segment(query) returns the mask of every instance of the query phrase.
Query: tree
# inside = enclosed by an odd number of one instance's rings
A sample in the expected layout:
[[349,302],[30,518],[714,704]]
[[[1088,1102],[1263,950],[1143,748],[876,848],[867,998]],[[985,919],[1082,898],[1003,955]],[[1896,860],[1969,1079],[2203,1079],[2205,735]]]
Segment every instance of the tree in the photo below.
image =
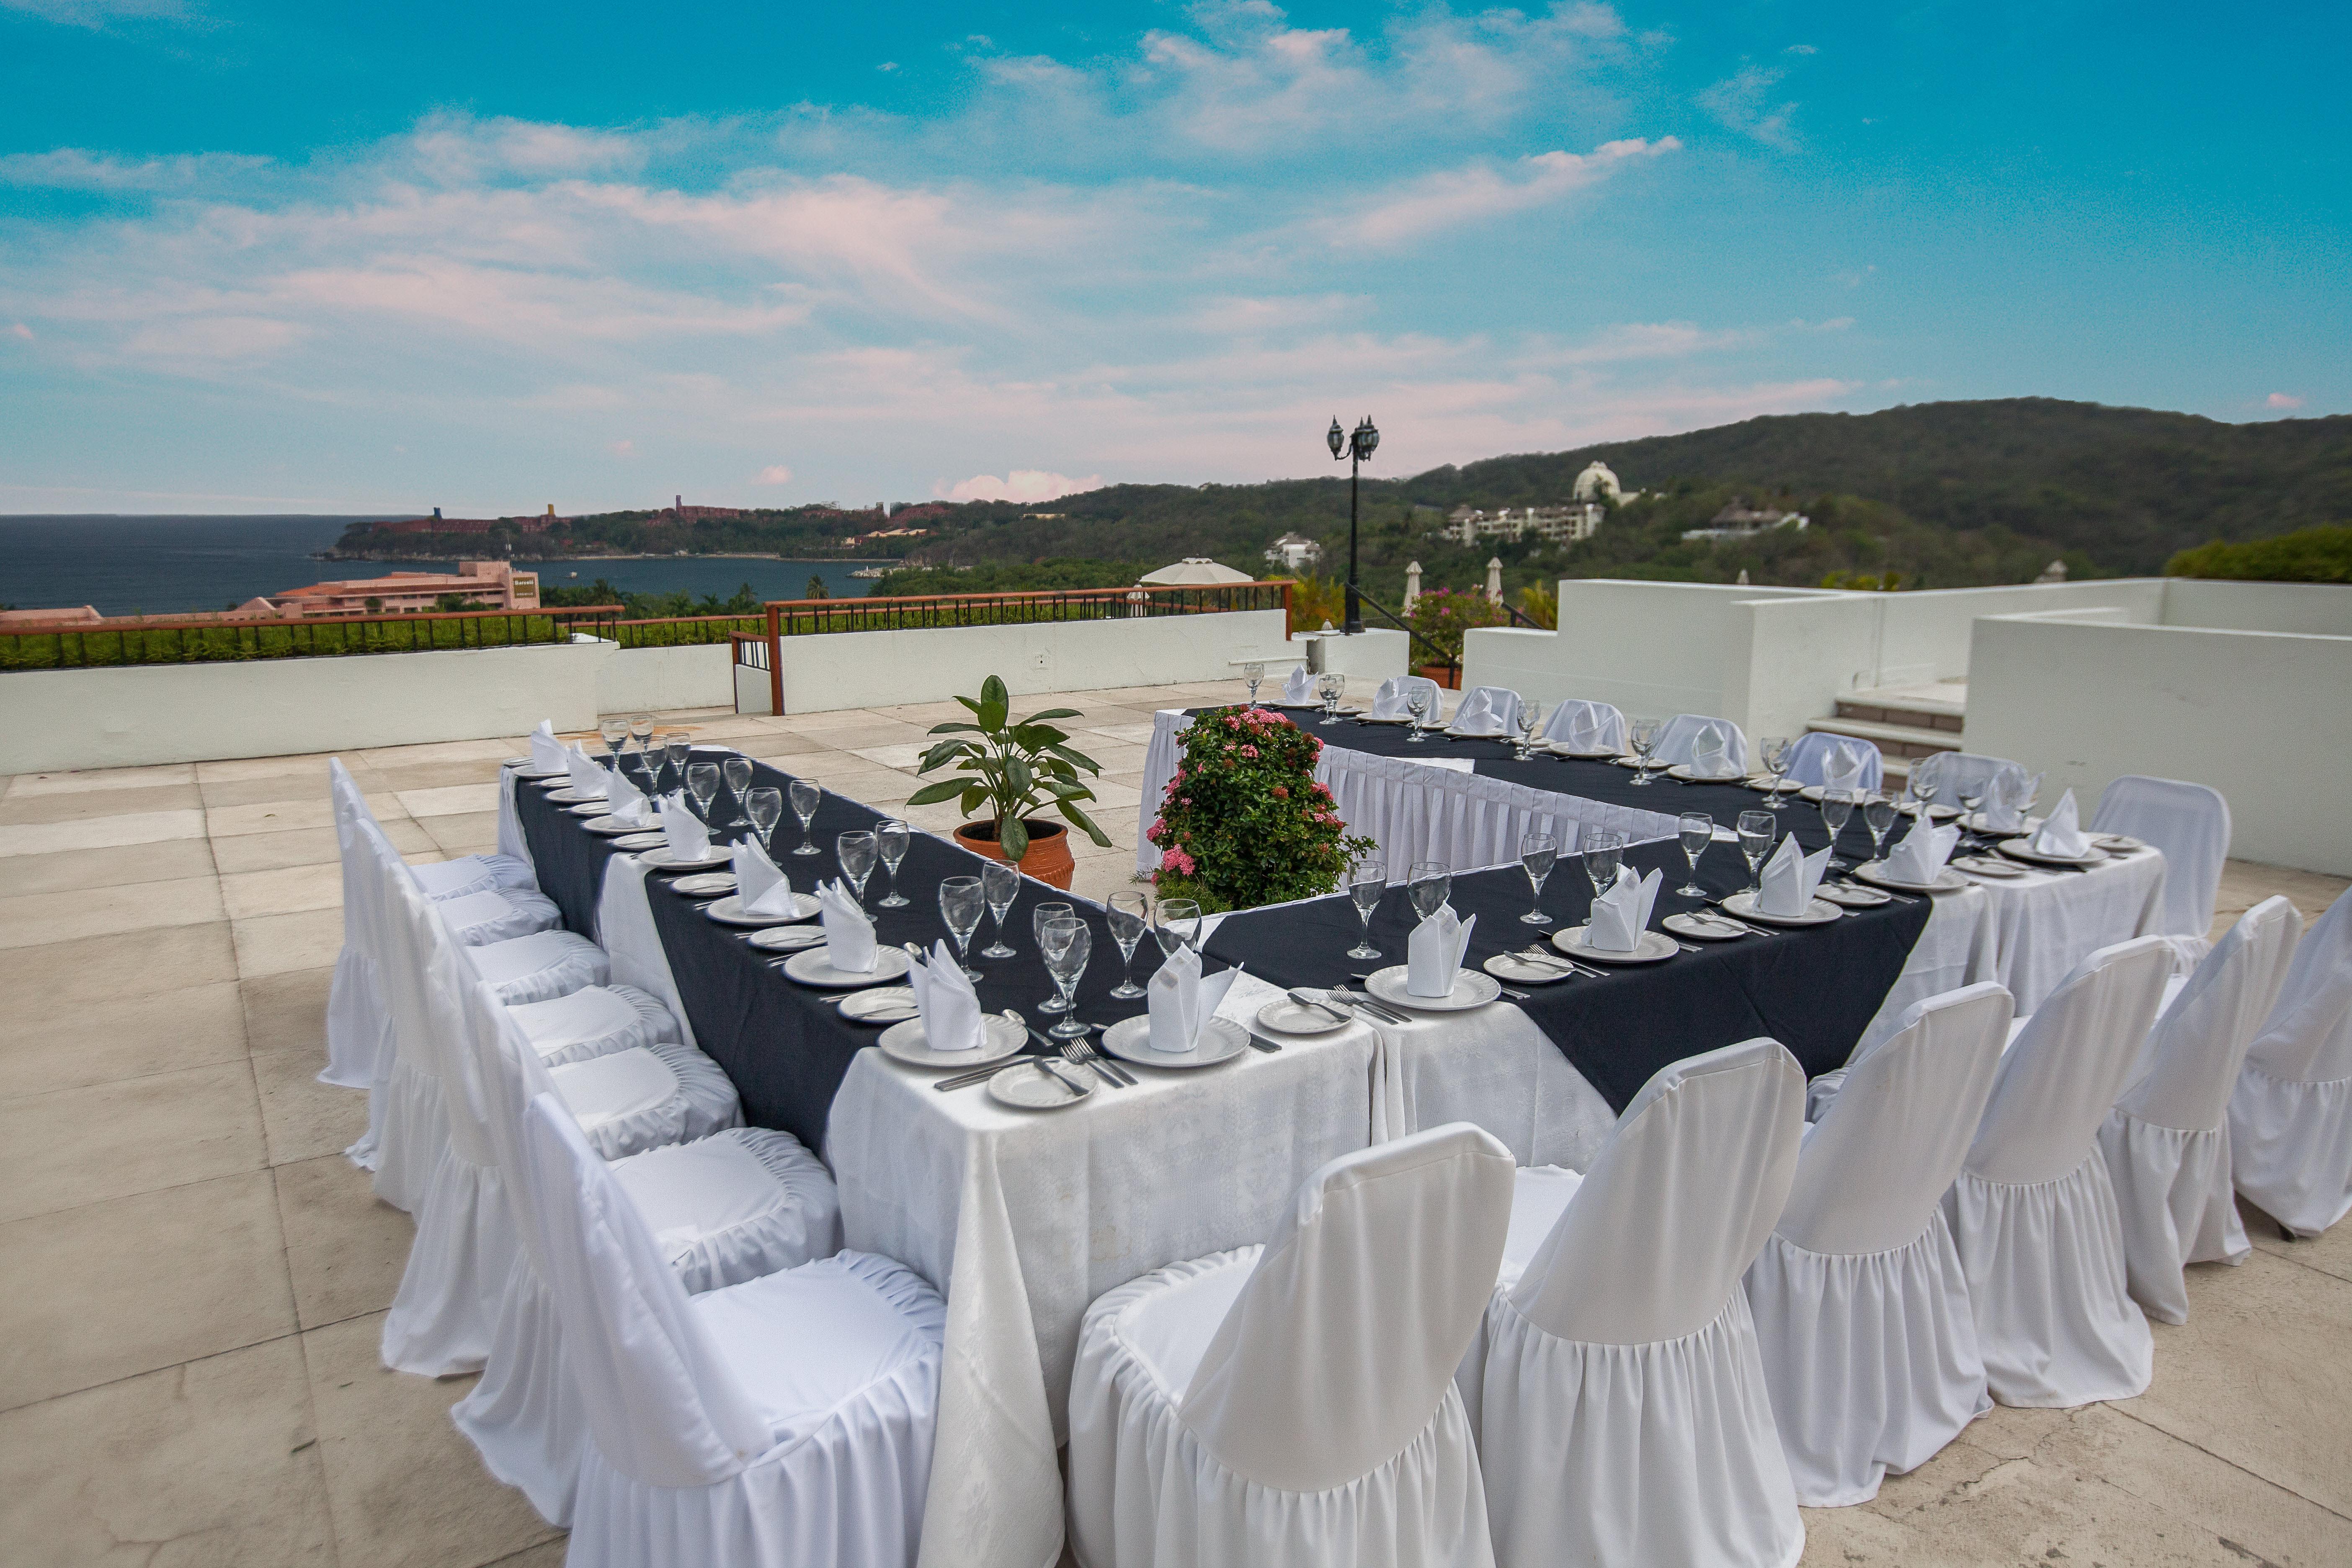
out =
[[811,599],[826,599],[831,596],[829,589],[821,575],[812,574],[805,590],[804,597]]

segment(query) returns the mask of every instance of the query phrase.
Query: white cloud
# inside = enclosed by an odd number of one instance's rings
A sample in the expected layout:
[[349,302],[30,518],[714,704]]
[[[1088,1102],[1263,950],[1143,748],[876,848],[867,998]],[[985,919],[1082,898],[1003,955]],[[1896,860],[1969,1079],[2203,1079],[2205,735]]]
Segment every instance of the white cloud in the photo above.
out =
[[128,160],[79,149],[58,149],[45,153],[0,154],[0,185],[106,192],[189,192],[204,187],[227,185],[273,167],[273,160],[260,156],[219,153]]
[[1790,123],[1799,105],[1792,100],[1774,104],[1769,100],[1787,72],[1780,68],[1750,65],[1745,66],[1732,77],[1711,86],[1697,95],[1697,103],[1724,126],[1778,150],[1793,152],[1799,143]]
[[1556,151],[1524,157],[1504,170],[1483,164],[1428,174],[1396,191],[1380,195],[1355,213],[1323,226],[1333,243],[1388,247],[1549,204],[1595,184],[1629,161],[1658,156],[1680,149],[1678,139],[1668,135],[1654,142],[1639,138],[1605,142],[1589,156]]
[[202,14],[181,0],[0,0],[0,11],[15,11],[59,24],[99,29],[110,22],[154,20],[183,22],[198,21]]
[[12,324],[8,330],[10,335],[24,341],[30,342],[35,340],[36,334],[27,324],[18,321]]
[[790,482],[793,476],[793,468],[780,464],[765,466],[759,470],[756,480],[762,485],[782,485]]
[[2303,407],[2305,401],[2303,397],[2282,393],[2273,392],[2266,397],[2264,406],[2274,410],[2290,411]]
[[623,458],[630,458],[635,456],[635,445],[634,440],[625,438],[611,442],[608,448],[614,455]]
[[949,486],[943,482],[934,488],[934,494],[953,500],[999,500],[1023,503],[1038,502],[1100,488],[1103,482],[1100,474],[1076,479],[1057,473],[1014,468],[1003,479],[983,473]]

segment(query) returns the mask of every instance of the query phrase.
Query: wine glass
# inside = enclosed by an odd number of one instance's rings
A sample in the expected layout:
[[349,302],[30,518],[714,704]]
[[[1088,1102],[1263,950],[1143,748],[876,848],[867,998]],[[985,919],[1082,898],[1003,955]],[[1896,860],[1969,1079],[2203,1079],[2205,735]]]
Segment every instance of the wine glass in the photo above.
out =
[[[1044,932],[1055,921],[1075,918],[1076,910],[1071,904],[1062,901],[1045,901],[1033,906],[1032,934],[1039,941],[1042,952]],[[1061,1012],[1066,1005],[1057,994],[1036,1005],[1039,1012],[1050,1014]],[[1002,927],[1001,921],[998,928],[1001,943]]]
[[797,777],[790,780],[787,794],[789,803],[802,827],[801,842],[793,852],[796,856],[817,855],[819,851],[810,839],[811,826],[822,800],[822,790],[814,781]]
[[1616,881],[1627,837],[1623,832],[1601,827],[1587,827],[1582,833],[1580,847],[1586,871],[1597,897],[1606,892]]
[[1370,921],[1387,889],[1387,874],[1384,862],[1378,858],[1368,858],[1356,865],[1349,885],[1350,897],[1362,926],[1362,931],[1357,946],[1347,951],[1346,957],[1361,960],[1381,957],[1381,952],[1370,944],[1369,931]]
[[1895,802],[1884,793],[1873,793],[1865,796],[1863,805],[1863,818],[1873,842],[1872,860],[1876,863],[1884,860],[1883,845],[1895,820],[1896,809]]
[[1960,821],[1964,837],[1981,832],[1984,826],[1979,811],[1989,787],[1993,781],[1991,775],[1982,775],[1972,779],[1964,779],[1956,787],[1956,797],[1962,811]]
[[1409,728],[1408,740],[1409,743],[1426,743],[1426,722],[1429,715],[1432,700],[1429,689],[1416,683],[1409,691],[1406,701],[1412,721]]
[[1265,667],[1263,662],[1251,661],[1244,664],[1242,673],[1247,685],[1249,706],[1255,708],[1258,690],[1265,673]]
[[611,717],[600,720],[599,733],[607,750],[610,764],[618,770],[622,752],[629,737],[629,726],[626,719]]
[[899,819],[887,819],[877,824],[875,830],[879,858],[888,875],[888,893],[879,901],[878,908],[907,908],[911,901],[898,893],[897,884],[899,867],[910,846],[911,831],[909,825]]
[[1785,737],[1765,737],[1759,742],[1759,755],[1768,773],[1768,807],[1776,811],[1781,808],[1781,785],[1790,758],[1790,742]]
[[1318,678],[1317,690],[1323,702],[1325,713],[1320,724],[1325,727],[1335,725],[1339,718],[1339,706],[1344,689],[1344,678],[1336,672],[1326,672]]
[[985,903],[980,878],[972,875],[946,878],[939,884],[938,896],[942,918],[957,944],[959,959],[968,978],[976,981],[982,977],[981,972],[971,967],[969,961],[969,943],[984,913]]
[[730,755],[720,763],[722,777],[738,809],[738,816],[754,772],[753,763],[750,758],[740,755]]
[[1517,726],[1519,731],[1515,749],[1515,759],[1524,761],[1532,755],[1535,736],[1540,723],[1541,709],[1539,702],[1520,699],[1517,708]]
[[1055,1011],[1066,1015],[1046,1031],[1055,1038],[1076,1039],[1088,1034],[1088,1026],[1075,1016],[1075,990],[1091,955],[1091,931],[1086,921],[1073,916],[1055,919],[1047,923],[1038,938],[1047,971],[1057,989]]
[[684,787],[686,769],[691,758],[692,747],[690,738],[686,732],[673,730],[667,735],[662,749],[672,773],[672,789]]
[[1714,824],[1710,814],[1703,812],[1685,812],[1678,816],[1678,837],[1689,866],[1689,878],[1685,884],[1675,890],[1678,896],[1704,898],[1706,890],[1696,882],[1696,867],[1704,851],[1712,841]]
[[991,945],[982,950],[980,956],[985,959],[1003,959],[1017,955],[1015,950],[1004,941],[1003,931],[1005,920],[1018,896],[1020,875],[1015,867],[1006,862],[991,860],[984,864],[982,870],[982,886],[988,909],[994,921],[995,937]]
[[850,830],[839,834],[836,840],[835,856],[843,875],[848,879],[858,900],[862,904],[866,886],[877,863],[877,848],[876,835],[870,830]]
[[1662,731],[1662,721],[1654,718],[1638,718],[1628,721],[1628,737],[1639,762],[1633,783],[1636,785],[1650,785],[1654,783],[1650,774],[1653,757]]
[[648,755],[655,730],[655,721],[652,715],[640,713],[633,716],[629,722],[630,733],[638,752],[638,766],[641,774],[651,781],[655,765]]
[[1836,855],[1836,839],[1852,816],[1854,802],[1853,793],[1843,789],[1825,790],[1820,806],[1822,818],[1830,838],[1832,857],[1826,864],[1826,870],[1843,870],[1850,868]]
[[1196,900],[1161,900],[1154,910],[1152,932],[1165,957],[1172,957],[1181,948],[1189,947],[1198,952],[1202,912]]
[[1146,894],[1124,890],[1112,893],[1106,904],[1108,927],[1122,957],[1121,983],[1108,994],[1113,998],[1131,999],[1147,995],[1145,989],[1132,983],[1131,965],[1134,952],[1148,927],[1150,905]]
[[1413,862],[1409,868],[1408,889],[1410,901],[1419,919],[1427,920],[1450,900],[1451,882],[1450,867],[1443,861]]
[[720,784],[719,767],[715,763],[708,762],[689,763],[687,771],[687,787],[706,826],[711,825],[711,804],[717,795]]
[[1748,892],[1760,892],[1759,870],[1764,859],[1772,847],[1777,829],[1777,819],[1769,809],[1744,811],[1738,816],[1737,827],[1740,852],[1750,871],[1751,881]]
[[782,814],[782,791],[774,785],[751,788],[747,794],[746,804],[749,819],[764,850],[772,858],[772,833]]
[[1932,825],[1932,806],[1941,784],[1941,752],[1916,761],[1910,769],[1909,788],[1918,803],[1918,817]]
[[1520,917],[1522,922],[1541,926],[1553,924],[1552,919],[1542,911],[1540,902],[1542,889],[1557,860],[1559,841],[1554,835],[1542,833],[1529,833],[1522,837],[1519,847],[1519,861],[1530,882],[1532,903],[1529,911]]

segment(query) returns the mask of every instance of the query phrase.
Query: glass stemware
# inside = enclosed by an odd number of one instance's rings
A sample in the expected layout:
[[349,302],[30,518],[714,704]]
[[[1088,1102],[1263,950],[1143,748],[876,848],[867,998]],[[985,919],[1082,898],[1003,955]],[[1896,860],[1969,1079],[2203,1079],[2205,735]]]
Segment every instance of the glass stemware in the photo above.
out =
[[877,864],[877,847],[875,833],[870,830],[853,830],[841,833],[836,838],[835,858],[844,876],[850,883],[862,907],[866,886]]
[[1864,821],[1873,841],[1872,859],[1875,863],[1884,860],[1884,843],[1893,826],[1896,816],[1895,803],[1884,793],[1872,793],[1864,797],[1862,809]]
[[1768,774],[1769,785],[1767,793],[1768,808],[1777,811],[1782,807],[1781,788],[1790,754],[1790,742],[1785,737],[1765,737],[1759,742],[1759,756]]
[[1049,921],[1038,936],[1047,972],[1056,985],[1058,1005],[1052,1010],[1066,1015],[1046,1032],[1055,1038],[1075,1039],[1088,1034],[1088,1026],[1075,1016],[1075,991],[1091,955],[1091,931],[1087,922],[1073,916]]
[[982,950],[980,956],[985,959],[1003,959],[1016,956],[1016,950],[1004,941],[1004,922],[1019,893],[1020,874],[1013,865],[1001,861],[989,861],[982,866],[982,879],[987,906],[994,922],[995,936],[992,944]]
[[1153,912],[1152,933],[1164,957],[1173,957],[1180,948],[1189,947],[1198,952],[1202,911],[1196,900],[1160,900]]
[[1253,661],[1244,664],[1242,673],[1247,686],[1249,705],[1255,708],[1258,690],[1266,672],[1265,663]]
[[1711,815],[1704,812],[1685,812],[1678,816],[1678,837],[1689,867],[1688,880],[1675,891],[1680,897],[1706,897],[1706,889],[1696,882],[1696,867],[1703,853],[1712,841],[1714,826]]
[[1519,919],[1525,923],[1546,927],[1555,922],[1540,909],[1540,899],[1544,884],[1556,864],[1559,842],[1554,835],[1530,832],[1520,838],[1519,861],[1531,884],[1531,909]]
[[621,755],[629,737],[628,721],[615,717],[600,720],[599,732],[608,753],[609,763],[617,770],[620,766]]
[[968,978],[976,981],[982,977],[981,972],[971,967],[969,959],[969,943],[984,913],[985,904],[980,878],[972,875],[946,878],[939,884],[938,896],[942,919],[957,944],[959,960]]
[[1516,708],[1516,726],[1518,731],[1514,752],[1516,760],[1526,761],[1532,755],[1535,736],[1540,723],[1541,704],[1520,698]]
[[1317,689],[1324,703],[1324,716],[1321,721],[1322,727],[1335,725],[1339,720],[1339,704],[1345,690],[1345,677],[1336,672],[1327,672],[1318,678]]
[[1444,861],[1413,862],[1409,868],[1408,889],[1410,901],[1418,918],[1427,920],[1450,900],[1451,882],[1450,868]]
[[1408,743],[1426,743],[1426,724],[1433,700],[1427,689],[1416,684],[1408,694],[1406,703],[1412,721],[1408,728]]
[[1350,897],[1362,927],[1358,945],[1347,951],[1346,957],[1361,960],[1381,957],[1382,952],[1370,944],[1369,931],[1370,921],[1387,889],[1387,871],[1383,860],[1369,857],[1355,867],[1349,885]]
[[[1045,929],[1055,921],[1076,917],[1076,910],[1070,903],[1060,901],[1045,901],[1033,906],[1032,935],[1039,941],[1042,953],[1043,939]],[[1052,1014],[1063,1011],[1066,1005],[1057,994],[1036,1005],[1041,1013]]]
[[1933,824],[1932,805],[1941,785],[1940,752],[1916,761],[1910,770],[1909,791],[1917,800],[1919,820]]
[[1650,785],[1654,783],[1650,773],[1654,752],[1662,731],[1662,721],[1654,718],[1638,718],[1628,721],[1628,737],[1639,763],[1633,783],[1636,785]]
[[656,765],[649,754],[655,731],[653,716],[647,714],[636,714],[629,721],[630,735],[635,742],[638,755],[638,773],[651,784]]
[[740,816],[745,795],[749,788],[754,771],[751,760],[744,756],[737,755],[725,758],[721,763],[721,774],[737,809],[737,817]]
[[1759,868],[1772,847],[1777,830],[1777,819],[1770,810],[1752,810],[1740,813],[1736,824],[1740,852],[1750,872],[1749,892],[1760,892]]
[[671,789],[684,788],[686,770],[690,760],[692,750],[690,739],[685,732],[671,731],[663,743],[662,750],[671,770]]
[[789,783],[786,797],[801,826],[801,842],[792,853],[797,856],[812,856],[820,853],[810,838],[811,825],[822,801],[822,790],[814,781],[793,777]]
[[885,819],[875,827],[879,858],[887,874],[888,891],[877,907],[883,908],[905,908],[911,903],[897,890],[899,868],[908,850],[911,836],[910,825],[899,819]]
[[782,791],[776,786],[761,786],[749,790],[746,801],[748,817],[763,850],[772,858],[772,833],[782,815]]
[[687,787],[696,805],[698,812],[706,826],[711,826],[711,805],[719,789],[720,774],[718,764],[708,762],[689,763],[686,771]]
[[1112,893],[1106,903],[1108,928],[1122,957],[1121,983],[1109,993],[1110,997],[1125,1000],[1146,996],[1146,989],[1134,984],[1131,975],[1132,957],[1148,927],[1150,905],[1148,897],[1144,893],[1122,890]]
[[1829,834],[1832,855],[1825,867],[1826,870],[1838,871],[1851,868],[1836,856],[1836,838],[1851,818],[1854,803],[1853,793],[1843,789],[1832,789],[1824,792],[1820,806],[1822,819]]
[[1600,827],[1588,827],[1581,833],[1580,848],[1585,868],[1597,898],[1615,884],[1627,837],[1623,832]]

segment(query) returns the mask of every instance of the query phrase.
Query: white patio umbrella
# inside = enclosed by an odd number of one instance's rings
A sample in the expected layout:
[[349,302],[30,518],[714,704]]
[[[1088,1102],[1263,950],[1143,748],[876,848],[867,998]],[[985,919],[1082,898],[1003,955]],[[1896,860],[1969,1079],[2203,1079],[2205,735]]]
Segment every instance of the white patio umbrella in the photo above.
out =
[[1247,583],[1255,580],[1247,574],[1233,570],[1205,557],[1187,557],[1178,563],[1159,569],[1143,575],[1139,580],[1142,584],[1161,585],[1195,585]]

